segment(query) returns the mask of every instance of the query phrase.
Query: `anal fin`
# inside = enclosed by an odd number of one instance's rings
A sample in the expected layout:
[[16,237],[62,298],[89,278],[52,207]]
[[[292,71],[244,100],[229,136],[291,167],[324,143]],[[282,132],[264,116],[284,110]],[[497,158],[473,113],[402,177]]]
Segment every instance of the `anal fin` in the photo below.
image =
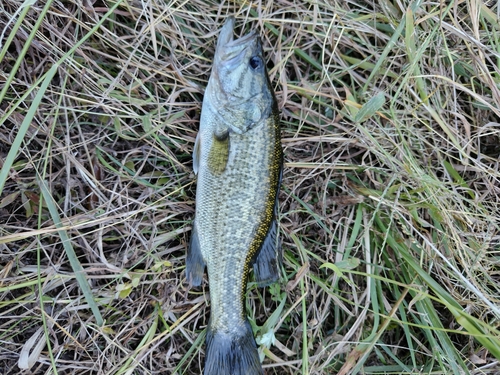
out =
[[194,220],[193,222],[191,238],[189,246],[187,253],[186,262],[186,277],[189,283],[194,286],[200,286],[202,281],[205,265],[201,251],[200,244],[196,227],[196,223]]
[[263,287],[279,280],[281,260],[281,247],[278,236],[278,228],[276,218],[276,214],[274,216],[268,232],[261,248],[257,255],[253,266],[255,279],[259,287]]

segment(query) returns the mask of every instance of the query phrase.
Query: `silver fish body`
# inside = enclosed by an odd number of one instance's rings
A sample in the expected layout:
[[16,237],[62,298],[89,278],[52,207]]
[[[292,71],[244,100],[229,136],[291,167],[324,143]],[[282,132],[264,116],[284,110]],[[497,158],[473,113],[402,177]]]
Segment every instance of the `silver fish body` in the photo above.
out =
[[193,156],[195,172],[197,176],[196,210],[192,236],[186,262],[186,275],[192,285],[201,285],[204,268],[207,267],[210,291],[211,313],[208,332],[204,375],[259,375],[263,374],[253,334],[245,312],[245,295],[248,275],[252,265],[257,283],[262,287],[279,279],[279,251],[276,219],[277,201],[282,169],[282,152],[277,104],[267,73],[260,39],[254,32],[233,41],[234,19],[230,17],[221,30],[216,49],[212,71],[204,96],[200,125]]

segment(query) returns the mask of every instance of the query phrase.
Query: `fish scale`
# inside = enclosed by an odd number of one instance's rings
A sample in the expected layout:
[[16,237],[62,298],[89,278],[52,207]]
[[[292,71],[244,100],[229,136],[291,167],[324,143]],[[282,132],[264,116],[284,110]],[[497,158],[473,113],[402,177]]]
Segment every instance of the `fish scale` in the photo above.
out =
[[230,18],[222,28],[217,45],[212,72],[204,97],[200,124],[193,155],[195,172],[197,177],[196,210],[192,236],[186,259],[186,275],[193,286],[201,285],[205,266],[207,267],[210,292],[210,320],[208,324],[204,375],[262,375],[263,373],[251,327],[247,319],[245,309],[245,295],[248,276],[252,265],[257,285],[264,286],[279,279],[280,250],[277,239],[277,196],[281,179],[282,159],[279,118],[276,100],[267,74],[260,40],[256,34],[252,33],[233,41],[234,19]]
[[[249,269],[247,257],[254,254],[247,254],[258,230],[264,220],[266,205],[270,201],[271,211],[274,204],[274,197],[271,191],[271,183],[272,161],[267,152],[257,151],[254,145],[259,144],[264,149],[274,149],[274,143],[267,133],[266,127],[262,126],[242,136],[231,138],[235,154],[234,159],[228,161],[226,171],[219,176],[213,174],[209,171],[200,172],[198,178],[199,183],[211,187],[200,191],[199,200],[203,202],[196,215],[196,225],[200,228],[211,228],[205,232],[200,230],[199,238],[201,248],[207,248],[204,256],[210,277],[209,282],[211,294],[212,323],[216,328],[221,320],[226,325],[241,325],[245,318],[243,301],[245,282]],[[229,288],[226,279],[233,275],[240,275]],[[238,321],[234,321],[228,316],[237,317]],[[225,290],[226,294],[219,292]]]

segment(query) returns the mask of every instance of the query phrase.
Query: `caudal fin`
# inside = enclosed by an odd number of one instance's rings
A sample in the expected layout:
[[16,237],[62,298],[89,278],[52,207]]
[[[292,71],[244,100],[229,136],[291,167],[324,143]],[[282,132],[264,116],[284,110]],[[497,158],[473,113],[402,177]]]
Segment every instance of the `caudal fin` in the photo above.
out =
[[229,333],[208,329],[206,339],[206,354],[204,375],[264,375],[263,370],[261,366],[255,341],[250,324],[246,321],[239,331]]

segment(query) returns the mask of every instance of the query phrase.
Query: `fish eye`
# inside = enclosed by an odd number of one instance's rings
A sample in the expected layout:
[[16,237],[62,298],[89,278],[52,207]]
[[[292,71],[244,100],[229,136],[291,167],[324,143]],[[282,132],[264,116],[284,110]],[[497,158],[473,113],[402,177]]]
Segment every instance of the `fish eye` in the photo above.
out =
[[258,56],[254,56],[250,58],[249,63],[251,67],[253,70],[257,70],[259,68],[263,66],[263,62],[261,58]]

